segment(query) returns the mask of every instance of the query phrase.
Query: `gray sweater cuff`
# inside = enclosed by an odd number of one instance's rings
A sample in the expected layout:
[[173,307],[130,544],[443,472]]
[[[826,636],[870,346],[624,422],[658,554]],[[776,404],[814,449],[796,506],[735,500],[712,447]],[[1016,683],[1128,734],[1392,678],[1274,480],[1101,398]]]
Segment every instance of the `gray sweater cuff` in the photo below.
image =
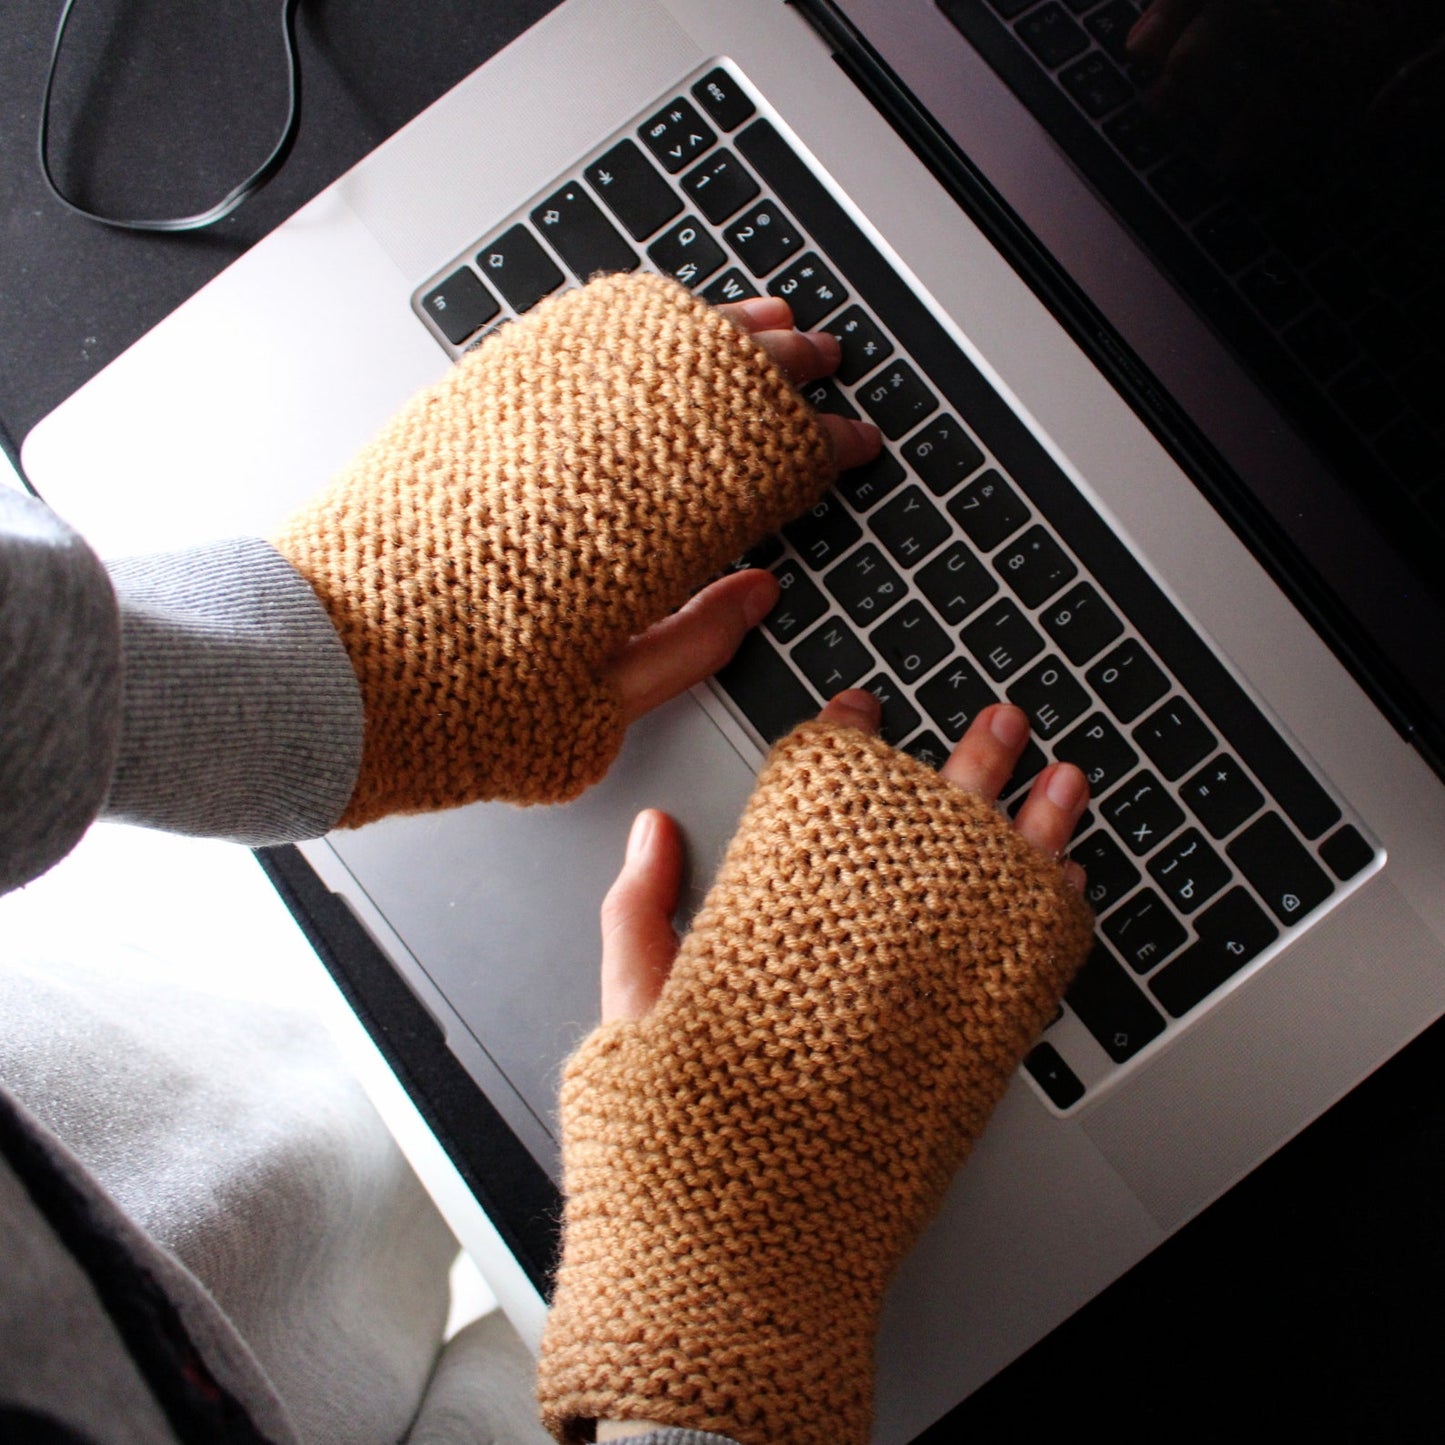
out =
[[120,647],[116,601],[102,565],[81,538],[39,501],[0,485],[0,894],[38,877],[74,847],[101,805],[115,760],[120,728]]
[[244,539],[108,564],[119,603],[124,675],[120,748],[105,816],[182,833],[221,837],[253,846],[317,837],[336,823],[353,790],[362,754],[361,695],[349,659],[323,607],[303,578],[266,542]]

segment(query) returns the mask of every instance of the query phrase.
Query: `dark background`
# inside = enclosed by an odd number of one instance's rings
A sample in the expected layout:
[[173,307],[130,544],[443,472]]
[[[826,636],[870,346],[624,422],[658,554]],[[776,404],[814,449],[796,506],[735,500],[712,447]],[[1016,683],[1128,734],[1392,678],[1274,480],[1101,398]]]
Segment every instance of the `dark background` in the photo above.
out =
[[[1435,1439],[1445,1257],[1440,1220],[1445,1183],[1445,1027],[1437,1027],[935,1430],[931,1442],[987,1432],[992,1439],[1031,1441],[1090,1425],[1108,1439],[1206,1440],[1314,1433],[1325,1439]],[[281,175],[230,219],[199,235],[143,236],[108,230],[69,214],[45,192],[33,157],[38,111],[60,0],[2,0],[0,47],[0,444],[18,464],[18,443],[41,417],[236,256],[550,7],[546,0],[303,0],[298,17],[304,111],[298,142]],[[278,0],[79,0],[63,55],[53,115],[52,164],[63,185],[83,204],[131,215],[185,214],[211,204],[269,152],[285,108]]]

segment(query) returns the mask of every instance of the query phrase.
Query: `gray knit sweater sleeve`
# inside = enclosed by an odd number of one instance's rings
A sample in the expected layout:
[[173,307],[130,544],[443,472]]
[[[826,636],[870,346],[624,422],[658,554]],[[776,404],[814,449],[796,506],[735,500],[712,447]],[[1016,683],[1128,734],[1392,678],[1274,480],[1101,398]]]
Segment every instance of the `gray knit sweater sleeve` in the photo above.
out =
[[103,567],[89,548],[44,505],[0,486],[0,893],[36,878],[71,849],[102,806],[119,749],[121,704],[119,608]]
[[0,488],[0,893],[36,878],[68,852],[97,815],[257,845],[317,836],[333,825],[350,797],[360,759],[362,720],[359,690],[345,652],[323,608],[302,578],[266,543],[250,539],[105,566],[75,533],[37,500]]

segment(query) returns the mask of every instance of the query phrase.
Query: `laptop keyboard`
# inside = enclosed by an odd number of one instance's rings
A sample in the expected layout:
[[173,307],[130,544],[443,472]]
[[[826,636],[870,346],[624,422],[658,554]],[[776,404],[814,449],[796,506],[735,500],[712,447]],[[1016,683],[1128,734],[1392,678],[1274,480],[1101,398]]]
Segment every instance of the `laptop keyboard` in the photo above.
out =
[[1144,6],[1134,0],[938,0],[940,9],[990,63],[1222,334],[1250,359],[1256,373],[1341,473],[1358,479],[1360,494],[1408,541],[1416,537],[1424,577],[1437,575],[1439,540],[1445,530],[1445,418],[1438,401],[1445,378],[1445,289],[1434,261],[1445,244],[1445,210],[1434,199],[1429,218],[1414,214],[1401,225],[1396,177],[1382,170],[1365,179],[1344,155],[1339,165],[1270,172],[1264,184],[1221,178],[1211,158],[1220,138],[1195,125],[1198,135],[1160,122],[1139,99],[1144,81],[1127,55],[1124,42]]
[[865,686],[881,699],[883,737],[936,768],[981,708],[1007,698],[1029,713],[1034,737],[1001,802],[1015,813],[1049,759],[1074,761],[1089,776],[1093,802],[1071,846],[1099,919],[1096,947],[1026,1068],[1056,1110],[1074,1108],[1175,1031],[1225,985],[1369,867],[1376,853],[1330,794],[786,138],[766,106],[730,68],[718,65],[684,84],[416,292],[413,309],[454,357],[549,294],[600,271],[652,270],[673,276],[715,303],[767,293],[788,299],[799,327],[830,330],[843,347],[839,373],[805,389],[818,409],[871,418],[888,440],[875,463],[846,474],[815,508],[738,562],[771,568],[783,587],[781,602],[716,680],[733,713],[766,745],[847,686]]

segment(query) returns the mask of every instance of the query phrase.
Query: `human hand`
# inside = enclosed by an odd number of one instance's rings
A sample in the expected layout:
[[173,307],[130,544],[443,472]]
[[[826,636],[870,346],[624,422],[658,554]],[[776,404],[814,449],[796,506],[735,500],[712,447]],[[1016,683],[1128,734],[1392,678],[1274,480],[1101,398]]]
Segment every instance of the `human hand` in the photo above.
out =
[[842,466],[866,460],[880,445],[873,429],[815,415],[793,387],[834,365],[833,343],[793,332],[786,308],[773,301],[748,303],[725,316],[659,276],[611,276],[553,298],[502,329],[402,411],[336,480],[285,526],[275,543],[326,605],[358,676],[364,711],[363,755],[357,784],[341,826],[494,797],[527,802],[563,801],[603,776],[632,717],[695,680],[725,656],[774,596],[771,579],[751,573],[725,580],[671,615],[748,548],[816,501]]
[[1058,764],[1040,774],[1014,826],[991,805],[1025,745],[1026,718],[1007,704],[981,713],[938,775],[866,735],[878,721],[875,699],[848,692],[774,749],[709,898],[680,946],[671,927],[683,867],[677,826],[658,812],[640,815],[622,873],[604,905],[603,1024],[567,1066],[562,1096],[566,1210],[563,1263],[543,1348],[539,1390],[545,1421],[561,1441],[581,1439],[592,1420],[617,1421],[616,1434],[660,1424],[715,1431],[743,1442],[863,1442],[871,1413],[872,1345],[883,1291],[1090,946],[1081,870],[1055,862],[1087,803],[1079,770]]

